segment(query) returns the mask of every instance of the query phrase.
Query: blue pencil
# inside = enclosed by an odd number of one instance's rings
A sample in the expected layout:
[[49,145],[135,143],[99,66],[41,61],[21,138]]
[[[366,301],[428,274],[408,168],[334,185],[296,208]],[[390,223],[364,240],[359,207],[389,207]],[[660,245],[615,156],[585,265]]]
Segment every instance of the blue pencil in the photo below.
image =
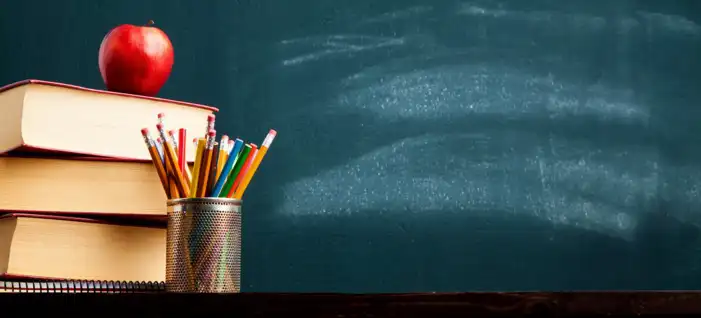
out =
[[233,147],[225,164],[222,169],[222,171],[212,191],[211,197],[218,197],[226,181],[227,177],[230,173],[236,161],[238,152],[240,151],[244,144],[243,140],[237,138]]

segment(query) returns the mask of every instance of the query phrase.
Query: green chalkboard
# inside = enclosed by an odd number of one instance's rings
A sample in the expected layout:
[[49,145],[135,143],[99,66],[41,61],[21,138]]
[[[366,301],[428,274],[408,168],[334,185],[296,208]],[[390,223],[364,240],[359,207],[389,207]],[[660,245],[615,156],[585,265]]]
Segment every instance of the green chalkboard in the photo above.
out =
[[175,47],[175,69],[160,96],[214,105],[221,109],[217,126],[231,134],[262,139],[270,127],[280,133],[245,197],[243,290],[248,291],[401,292],[491,290],[652,289],[701,288],[700,256],[701,196],[701,12],[697,1],[571,1],[303,0],[184,1],[180,0],[66,1],[3,1],[0,12],[0,83],[35,78],[103,88],[97,67],[97,50],[107,30],[121,23],[143,24],[150,19],[168,33]]

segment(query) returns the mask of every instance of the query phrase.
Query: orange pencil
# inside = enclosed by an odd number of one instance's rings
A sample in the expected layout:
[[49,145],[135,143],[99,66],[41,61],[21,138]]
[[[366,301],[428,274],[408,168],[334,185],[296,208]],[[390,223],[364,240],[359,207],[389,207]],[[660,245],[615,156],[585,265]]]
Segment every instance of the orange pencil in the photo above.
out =
[[164,141],[164,156],[166,160],[166,165],[167,169],[174,172],[175,184],[180,195],[180,197],[188,197],[189,193],[189,184],[186,184],[186,182],[182,172],[178,169],[177,158],[172,142],[166,135],[162,124],[157,124],[157,128],[161,136]]
[[[175,183],[175,179],[176,177],[175,173],[169,165],[166,165],[166,171],[168,176],[169,184],[169,189],[173,198],[179,198],[181,197],[178,189]],[[173,148],[176,154],[179,152],[178,147],[178,143],[176,139],[174,130],[170,130],[167,132],[169,139],[172,143]],[[158,122],[165,127],[164,122],[164,114],[160,113],[158,118]],[[179,167],[179,161],[178,164]]]
[[212,159],[213,150],[216,136],[216,130],[210,130],[207,137],[206,141],[206,145],[202,157],[202,164],[200,168],[198,180],[197,191],[196,197],[205,197],[208,183],[208,178],[210,174],[210,167]]
[[174,174],[170,171],[168,171],[168,185],[171,199],[176,199],[180,198],[180,194],[178,188],[175,183],[175,179]]
[[273,129],[270,129],[256,155],[251,165],[243,179],[239,185],[232,198],[238,199],[242,199],[243,195],[251,181],[259,166],[266,154],[276,136],[277,132]]
[[150,155],[153,163],[155,167],[159,178],[161,182],[167,197],[170,199],[170,195],[169,190],[167,176],[163,163],[160,159],[154,140],[150,137],[149,132],[147,128],[142,128],[141,132]]
[[233,184],[227,195],[227,198],[232,198],[237,188],[243,179],[251,165],[251,164],[256,156],[258,149],[257,145],[250,143],[251,150],[250,148],[249,154]]

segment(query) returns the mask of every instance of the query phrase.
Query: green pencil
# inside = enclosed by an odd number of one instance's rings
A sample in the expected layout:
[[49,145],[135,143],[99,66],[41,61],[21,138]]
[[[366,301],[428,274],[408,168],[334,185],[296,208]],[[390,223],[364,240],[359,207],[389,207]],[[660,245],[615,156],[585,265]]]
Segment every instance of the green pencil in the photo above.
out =
[[223,198],[228,197],[229,192],[230,192],[234,182],[238,175],[252,147],[248,144],[246,144],[243,149],[239,153],[236,159],[236,164],[227,178],[227,180],[221,192],[220,193],[219,197]]

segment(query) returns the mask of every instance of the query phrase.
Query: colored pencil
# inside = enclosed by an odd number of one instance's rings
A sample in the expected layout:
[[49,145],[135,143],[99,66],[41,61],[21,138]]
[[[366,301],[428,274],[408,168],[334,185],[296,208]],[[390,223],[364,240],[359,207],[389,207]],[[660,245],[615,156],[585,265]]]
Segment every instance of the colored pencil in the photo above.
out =
[[217,167],[216,175],[214,180],[218,180],[219,177],[223,168],[223,164],[227,161],[224,157],[227,152],[227,151],[229,144],[229,138],[227,135],[223,135],[219,144],[218,161],[220,163]]
[[234,194],[232,198],[241,199],[251,180],[253,176],[256,172],[261,162],[266,154],[274,139],[277,133],[275,130],[271,129],[264,140],[253,161],[251,165],[243,179]]
[[252,143],[247,144],[240,138],[233,139],[224,134],[217,143],[215,126],[216,117],[213,113],[207,117],[206,132],[204,138],[194,138],[192,142],[195,149],[195,162],[191,167],[187,161],[187,131],[183,128],[178,129],[177,138],[174,130],[165,131],[165,113],[159,113],[156,127],[158,135],[156,139],[151,138],[147,129],[142,129],[142,134],[162,186],[168,199],[185,198],[198,198],[213,197],[241,199],[260,166],[277,134],[275,130],[270,130],[260,147]]
[[249,169],[253,160],[256,156],[258,149],[257,145],[250,143],[251,149],[246,159],[231,188],[227,194],[227,198],[234,198],[233,196],[237,188],[240,184],[243,178]]
[[220,193],[219,197],[228,197],[228,193],[232,191],[233,185],[247,158],[250,152],[251,148],[250,144],[245,144],[242,148],[240,152],[236,154],[235,162],[235,166],[227,177],[225,184]]
[[234,142],[233,150],[231,148],[231,153],[226,160],[224,165],[222,165],[222,171],[217,180],[213,189],[211,196],[214,197],[219,197],[225,184],[227,177],[230,173],[233,168],[237,158],[236,154],[239,152],[243,145],[243,140],[238,138],[234,141],[235,140],[229,140]]
[[235,140],[231,139],[229,139],[228,143],[227,150],[224,155],[224,162],[226,162],[235,145]]
[[[180,135],[176,135],[175,130],[168,130],[168,136],[172,142],[173,148],[177,156],[177,167],[183,175],[185,180],[185,183],[189,185],[190,184],[191,176],[186,169],[183,169],[182,166],[184,163],[186,166],[186,161],[181,161],[181,147],[178,146],[181,142],[179,136]],[[183,152],[186,148],[182,148]],[[174,176],[175,177],[174,173],[170,173]],[[184,142],[181,143],[184,144]]]
[[186,142],[187,134],[186,129],[182,128],[181,127],[178,131],[178,158],[179,166],[180,170],[184,173],[186,173],[187,168],[186,149]]

